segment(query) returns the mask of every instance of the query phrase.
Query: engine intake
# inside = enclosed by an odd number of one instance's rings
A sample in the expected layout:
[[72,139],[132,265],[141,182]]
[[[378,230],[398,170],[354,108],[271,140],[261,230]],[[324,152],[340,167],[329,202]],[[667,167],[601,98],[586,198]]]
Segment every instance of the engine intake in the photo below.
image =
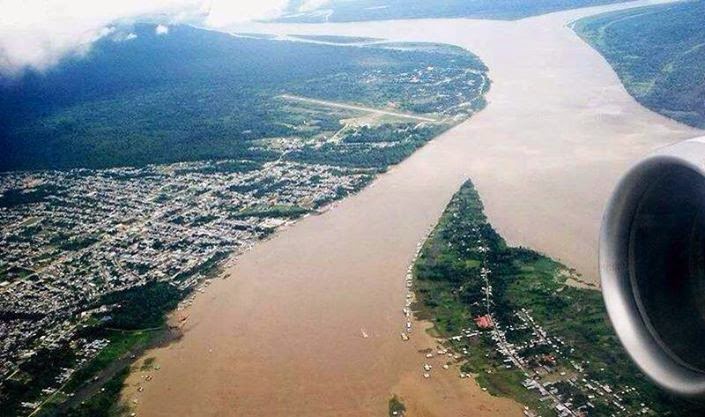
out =
[[600,239],[600,267],[602,291],[608,313],[619,338],[629,354],[643,372],[659,385],[678,395],[705,398],[705,136],[664,148],[634,166],[620,181],[608,205],[604,215]]

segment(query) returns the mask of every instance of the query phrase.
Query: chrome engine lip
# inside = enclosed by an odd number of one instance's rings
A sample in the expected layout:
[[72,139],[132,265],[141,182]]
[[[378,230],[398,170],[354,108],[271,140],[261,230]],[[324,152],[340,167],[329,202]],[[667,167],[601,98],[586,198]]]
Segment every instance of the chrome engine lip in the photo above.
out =
[[644,179],[667,166],[679,165],[693,170],[705,180],[705,137],[700,137],[663,148],[635,165],[627,173],[619,182],[608,203],[604,212],[599,241],[599,264],[602,292],[608,315],[619,339],[631,358],[644,373],[659,386],[679,396],[698,398],[705,398],[705,374],[684,364],[668,351],[652,330],[640,311],[639,304],[633,285],[628,253],[632,219],[647,185]]

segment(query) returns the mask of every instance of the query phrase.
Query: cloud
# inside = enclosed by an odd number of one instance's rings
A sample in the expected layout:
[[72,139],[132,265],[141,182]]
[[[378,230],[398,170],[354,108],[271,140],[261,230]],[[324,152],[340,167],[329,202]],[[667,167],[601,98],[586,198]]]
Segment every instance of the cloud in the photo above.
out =
[[[162,22],[156,31],[168,30],[168,24],[195,23],[217,28],[248,21],[276,17],[285,10],[288,0],[0,0],[0,75],[12,75],[20,73],[27,68],[44,70],[56,64],[64,57],[85,54],[96,40],[114,34],[116,25],[145,19]],[[129,35],[119,35],[116,40],[129,40],[133,38]]]
[[215,0],[211,2],[207,16],[205,20],[205,24],[211,27],[220,28],[230,25],[258,19],[268,19],[276,17],[285,11],[289,0]]
[[163,35],[168,34],[169,30],[168,26],[167,26],[163,24],[158,24],[155,29],[155,33],[158,35]]
[[310,12],[318,9],[328,4],[330,0],[304,0],[302,4],[298,8],[298,12]]

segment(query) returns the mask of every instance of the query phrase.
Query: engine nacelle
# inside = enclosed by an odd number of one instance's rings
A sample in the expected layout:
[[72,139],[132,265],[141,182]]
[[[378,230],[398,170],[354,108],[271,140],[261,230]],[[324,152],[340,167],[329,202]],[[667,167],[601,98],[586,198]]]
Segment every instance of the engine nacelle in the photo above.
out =
[[620,340],[632,358],[645,374],[662,387],[680,396],[705,397],[705,136],[663,148],[636,165],[622,178],[609,202],[603,218],[599,251],[602,292],[609,316]]

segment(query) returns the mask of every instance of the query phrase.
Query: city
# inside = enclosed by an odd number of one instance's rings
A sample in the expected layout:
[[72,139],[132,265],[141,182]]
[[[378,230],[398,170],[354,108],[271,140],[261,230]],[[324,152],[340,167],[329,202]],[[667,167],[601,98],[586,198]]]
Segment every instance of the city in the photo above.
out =
[[705,286],[705,105],[705,0],[142,0],[138,1],[6,0],[0,10],[0,417],[382,417],[702,417],[705,413],[705,364],[700,347],[705,337],[702,290]]
[[[380,86],[374,94],[393,89],[407,108],[374,107],[374,98],[363,105],[283,94],[271,98],[271,105],[284,115],[287,135],[250,139],[247,159],[213,159],[129,167],[4,172],[0,177],[0,383],[23,414],[34,415],[54,406],[71,407],[73,396],[95,379],[98,384],[112,375],[101,370],[173,335],[164,334],[162,317],[180,303],[187,307],[191,296],[226,262],[294,220],[330,209],[331,203],[363,188],[390,165],[398,162],[440,132],[464,120],[483,106],[487,80],[481,69],[459,69],[457,63],[448,68],[428,66],[408,73],[387,72],[360,73],[360,81]],[[66,359],[55,373],[39,371],[41,365],[56,355]],[[458,58],[457,51],[435,46],[431,48]]]
[[4,174],[2,192],[20,189],[19,196],[38,200],[32,203],[3,208],[0,212],[3,266],[0,313],[6,320],[0,322],[2,379],[16,371],[16,360],[31,357],[36,350],[73,337],[77,322],[74,317],[88,318],[93,313],[106,313],[97,309],[102,296],[155,281],[167,282],[182,289],[192,288],[202,277],[201,271],[210,263],[216,263],[233,253],[239,253],[292,219],[317,210],[334,200],[358,189],[371,180],[374,171],[317,165],[306,165],[282,161],[265,163],[258,170],[255,163],[245,161],[217,161],[174,164],[141,168],[118,168],[98,171],[82,170]]

